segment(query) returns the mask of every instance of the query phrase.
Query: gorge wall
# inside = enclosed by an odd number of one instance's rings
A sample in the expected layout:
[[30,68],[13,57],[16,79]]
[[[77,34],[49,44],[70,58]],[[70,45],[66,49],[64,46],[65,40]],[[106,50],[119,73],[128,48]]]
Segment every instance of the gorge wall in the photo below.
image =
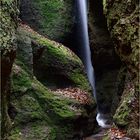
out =
[[114,118],[116,125],[124,128],[129,136],[133,138],[138,139],[139,137],[138,125],[139,123],[138,121],[139,115],[139,65],[140,60],[139,57],[140,52],[139,51],[139,37],[138,33],[139,27],[139,18],[138,14],[139,9],[139,5],[137,0],[132,1],[122,0],[119,1],[115,0],[110,1],[106,0],[108,1],[104,1],[104,12],[106,15],[107,21],[107,25],[114,43],[115,47],[115,49],[122,62],[123,62],[125,67],[127,71],[125,82],[125,87],[122,94],[121,98],[121,101],[114,116]]
[[[103,12],[103,5],[102,0],[90,0],[89,3],[89,25],[90,43],[92,55],[92,59],[95,70],[96,79],[97,97],[99,104],[100,102],[99,108],[102,112],[103,113],[110,113],[112,109],[114,110],[115,106],[116,103],[112,102],[114,97],[116,97],[117,98],[116,94],[118,91],[117,85],[119,81],[118,81],[117,77],[118,77],[119,70],[121,66],[121,64],[120,60],[116,54],[114,47],[114,45],[107,27],[107,22],[105,16]],[[111,107],[113,103],[113,109]],[[117,99],[115,99],[116,101],[114,102],[117,102]]]

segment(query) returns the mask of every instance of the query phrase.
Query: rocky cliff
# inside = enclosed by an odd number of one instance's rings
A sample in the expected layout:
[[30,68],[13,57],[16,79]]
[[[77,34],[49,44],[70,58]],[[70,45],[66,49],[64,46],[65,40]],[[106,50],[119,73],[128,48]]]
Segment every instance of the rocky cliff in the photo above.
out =
[[138,127],[139,109],[139,79],[139,48],[139,38],[138,34],[139,26],[139,8],[138,1],[136,0],[132,1],[122,0],[119,1],[115,0],[107,1],[109,0],[105,1],[104,2],[104,12],[106,15],[107,21],[107,25],[114,43],[116,52],[125,66],[127,71],[125,82],[125,87],[123,91],[121,98],[120,96],[121,101],[114,116],[114,120],[116,125],[125,129],[127,133],[130,137],[138,139],[139,135]]

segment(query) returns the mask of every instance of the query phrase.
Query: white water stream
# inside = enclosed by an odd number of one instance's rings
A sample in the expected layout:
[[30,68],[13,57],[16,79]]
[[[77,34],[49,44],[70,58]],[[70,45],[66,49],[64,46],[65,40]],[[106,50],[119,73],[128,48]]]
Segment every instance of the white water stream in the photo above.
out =
[[[96,93],[95,81],[94,70],[91,59],[91,54],[89,42],[88,27],[88,18],[87,14],[88,8],[88,0],[76,0],[77,3],[79,24],[79,29],[81,46],[79,47],[82,47],[82,57],[84,57],[83,62],[84,63],[88,78],[89,82],[90,82],[93,92],[95,100],[97,104],[97,109],[98,107],[98,105]],[[98,125],[104,128],[106,128],[110,126],[106,124],[107,120],[105,119],[104,118],[104,114],[101,114],[98,109],[98,113],[96,119],[98,123]]]

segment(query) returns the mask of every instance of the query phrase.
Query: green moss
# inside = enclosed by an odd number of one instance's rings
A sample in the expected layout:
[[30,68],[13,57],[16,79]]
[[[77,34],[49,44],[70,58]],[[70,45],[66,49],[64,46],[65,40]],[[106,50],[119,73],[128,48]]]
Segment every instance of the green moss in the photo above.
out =
[[49,134],[51,131],[51,129],[47,126],[46,122],[42,121],[37,121],[35,122],[29,123],[25,125],[24,124],[20,126],[13,129],[11,133],[11,137],[10,135],[9,140],[26,140],[24,139],[29,140],[50,140],[50,138]]
[[35,8],[40,16],[41,17],[39,21],[39,29],[41,33],[46,34],[50,37],[49,38],[56,40],[61,39],[69,32],[70,32],[72,21],[71,13],[72,3],[71,1],[67,1],[61,0],[63,1],[57,0],[47,0],[49,1],[41,0],[43,1],[37,0],[32,0],[32,6],[35,7]]
[[38,100],[39,101],[41,106],[46,108],[44,109],[47,110],[53,110],[53,112],[51,112],[47,115],[50,115],[51,118],[56,119],[57,122],[58,119],[71,118],[76,115],[75,114],[68,106],[73,103],[67,99],[63,98],[59,96],[57,96],[52,93],[48,91],[48,89],[39,82],[35,80],[33,83],[33,87],[35,88],[35,96]]
[[[12,78],[13,82],[12,87],[12,91],[13,93],[11,99],[11,103],[16,109],[17,113],[14,119],[14,123],[13,128],[11,134],[11,139],[25,139],[29,140],[40,139],[50,140],[61,139],[61,140],[72,139],[73,135],[75,134],[74,129],[74,123],[77,118],[80,114],[87,117],[86,110],[81,106],[77,109],[72,109],[72,106],[79,106],[80,103],[70,99],[63,97],[59,95],[55,94],[46,87],[34,77],[31,74],[27,65],[25,65],[24,60],[18,57],[13,68],[13,73]],[[41,59],[36,65],[41,71],[44,66],[48,71],[48,68],[55,68],[55,71],[60,72],[66,76],[73,81],[74,81],[75,85],[81,87],[82,89],[89,90],[89,86],[84,72],[82,63],[78,57],[72,52],[61,44],[57,43],[46,38],[38,34],[28,27],[22,26],[24,27],[19,27],[18,31],[25,36],[30,38],[33,42],[37,43],[37,46],[41,46],[45,48]],[[45,129],[48,133],[43,133]],[[43,64],[42,69],[40,66]],[[32,46],[34,51],[34,46]]]
[[128,93],[130,94],[124,97],[123,98],[121,103],[115,114],[113,118],[116,124],[120,126],[127,126],[130,122],[129,118],[131,117],[129,117],[131,110],[131,108],[129,106],[129,102],[132,97],[131,93]]
[[14,64],[13,68],[12,83],[12,89],[14,92],[18,92],[18,91],[22,92],[23,90],[23,92],[27,90],[31,87],[31,82],[29,74],[23,69],[19,66],[15,64]]
[[[63,46],[59,44],[56,44],[48,43],[46,39],[41,45],[46,46],[46,56],[44,60],[44,61],[50,65],[52,62],[52,64],[55,63],[59,63],[60,67],[61,66],[69,65],[70,70],[72,69],[70,65],[71,65],[71,61],[70,63],[71,60],[74,64],[72,65],[77,65],[77,66],[81,65],[81,62],[77,56],[73,54],[70,50]],[[55,62],[53,61],[54,59],[55,61]],[[66,70],[68,69],[67,67]]]
[[72,128],[74,126],[72,124],[68,124],[66,127],[64,124],[62,125],[58,127],[59,126],[54,126],[54,128],[52,132],[50,134],[50,138],[49,136],[50,140],[54,140],[59,139],[64,140],[68,139],[69,140],[74,140],[73,136],[70,134],[70,132],[74,134],[74,132]]
[[53,56],[54,58],[56,57],[62,61],[64,62],[64,65],[69,60],[73,61],[79,65],[79,64],[81,65],[82,63],[78,57],[69,49],[65,47],[61,44],[54,41],[48,40],[50,39],[43,37],[45,36],[42,36],[36,32],[35,33],[32,29],[28,30],[28,28],[23,27],[19,27],[18,31],[19,29],[19,33],[20,32],[23,34],[25,34],[38,44],[38,45],[43,46],[49,51],[48,54]]
[[[39,103],[42,107],[42,108],[46,107],[45,110],[50,109],[52,109],[55,114],[56,115],[63,118],[68,118],[74,116],[74,112],[69,109],[68,107],[72,102],[67,99],[63,98],[61,100],[61,97],[57,96],[52,93],[44,86],[38,81],[34,79],[34,80],[20,67],[16,65],[14,65],[13,81],[13,92],[28,92],[28,93],[30,97],[26,96],[22,96],[21,102],[19,103],[20,107],[26,107],[26,104],[28,108],[30,105],[30,109],[32,109],[31,107],[33,106],[33,108],[35,107],[34,105],[38,103],[34,103],[34,101],[33,97],[37,98],[37,99]],[[32,114],[33,116],[36,114]],[[28,102],[30,101],[31,99],[31,102]],[[24,108],[20,109],[23,110],[23,109]],[[27,110],[26,108],[25,110]],[[36,110],[38,110],[37,108]],[[31,103],[31,106],[30,104]]]
[[110,140],[110,137],[108,136],[106,136],[102,139],[105,140]]
[[71,80],[74,81],[77,86],[84,90],[90,91],[91,89],[88,82],[87,83],[87,79],[85,75],[82,75],[84,74],[80,72],[79,69],[77,69],[73,71],[70,75]]
[[13,128],[9,137],[9,140],[21,140],[21,133],[20,128],[16,127],[14,130]]
[[[44,117],[43,115],[44,113],[37,100],[30,95],[30,93],[29,91],[28,93],[29,95],[24,95],[20,98],[18,98],[18,100],[14,100],[13,102],[12,102],[14,106],[15,106],[18,113],[15,119],[15,124],[18,124],[27,123],[34,120],[41,120],[45,119],[42,117]],[[18,101],[20,99],[20,102]]]
[[[3,50],[2,56],[8,52],[12,51],[10,50],[15,50],[16,48],[15,41],[16,39],[15,34],[16,28],[17,26],[15,21],[16,21],[18,13],[18,10],[16,6],[16,1],[10,0],[4,0],[1,2],[0,17],[1,21],[0,32],[1,30],[0,38],[0,42],[1,42],[0,46],[1,50]],[[13,17],[10,16],[12,15]]]
[[[46,80],[48,78],[44,76],[45,74],[48,75],[48,73],[52,72],[52,75],[59,75],[63,77],[63,76],[65,77],[73,83],[74,83],[74,85],[79,87],[85,90],[89,91],[90,89],[90,88],[84,69],[83,65],[81,61],[72,51],[61,44],[50,40],[40,35],[39,34],[28,27],[28,29],[22,26],[20,27],[19,28],[19,32],[23,32],[22,33],[27,35],[34,43],[35,41],[37,45],[40,46],[44,47],[44,51],[42,56],[37,63],[37,60],[36,62],[38,66],[37,68],[39,67],[44,71],[44,75],[42,76],[42,73],[38,73],[39,77],[45,77]],[[43,81],[44,79],[39,78]],[[34,45],[33,47],[33,52],[34,50]],[[49,71],[47,74],[47,70]],[[58,73],[55,73],[56,72]]]
[[[139,5],[137,0],[131,1],[124,0],[122,1],[115,0],[113,1],[106,1],[106,15],[109,29],[115,45],[116,51],[120,57],[123,62],[125,63],[126,67],[126,68],[129,72],[130,76],[129,77],[129,83],[126,79],[124,84],[128,85],[124,89],[122,97],[121,102],[115,114],[114,119],[115,120],[117,125],[124,126],[124,128],[127,132],[133,128],[137,128],[138,124],[137,120],[138,120],[137,115],[138,109],[136,106],[134,110],[132,109],[131,100],[136,99],[135,94],[136,96],[139,89],[138,88],[138,84],[139,74],[138,76],[139,70],[139,64],[138,66],[139,60],[139,50],[138,43],[139,37],[138,33],[139,27],[138,21],[139,23]],[[137,139],[137,135],[129,135],[133,138]],[[129,87],[130,84],[131,87]]]
[[28,67],[27,68],[27,64],[26,66],[22,61],[22,59],[18,58],[16,58],[15,61],[15,65],[19,66],[19,68],[20,66],[22,70],[23,68],[23,70],[26,74],[27,77],[31,77],[31,73]]
[[[69,107],[77,103],[75,102],[67,99],[54,94],[50,91],[43,85],[37,80],[28,75],[25,70],[23,70],[20,66],[14,65],[13,70],[13,93],[11,99],[12,99],[11,104],[16,108],[17,114],[14,119],[14,123],[11,134],[9,138],[11,140],[18,140],[23,139],[32,140],[37,139],[54,140],[59,138],[63,140],[71,138],[74,133],[73,123],[72,122],[76,119],[76,115],[80,110],[78,111],[74,110]],[[27,88],[24,91],[23,88]],[[18,74],[18,71],[20,75],[16,75]],[[68,132],[73,132],[71,133]]]
[[26,66],[30,72],[31,73],[32,73],[33,65],[32,67],[33,61],[33,55],[32,51],[31,40],[26,34],[27,33],[21,32],[17,32],[17,53],[16,57],[18,61],[19,60],[26,65]]
[[121,2],[116,0],[113,2],[107,2],[106,0],[107,8],[106,6],[107,13],[107,17],[108,27],[110,31],[116,47],[116,50],[122,61],[126,61],[125,62],[131,71],[138,77],[138,66],[139,60],[138,55],[139,57],[139,50],[138,52],[139,46],[138,44],[139,40],[138,33],[139,25],[138,27],[139,11],[139,7],[137,1],[129,1],[127,4],[127,0],[121,1]]
[[[19,32],[21,32],[27,35],[39,45],[42,46],[46,47],[49,52],[48,54],[53,55],[53,56],[59,58],[57,57],[61,57],[59,59],[63,60],[64,63],[66,58],[67,59],[69,60],[70,59],[75,61],[76,62],[81,64],[81,62],[79,58],[69,49],[65,47],[61,44],[54,41],[49,40],[49,39],[44,37],[40,35],[36,32],[32,31],[27,30],[29,29],[23,28],[19,28]],[[66,62],[68,62],[67,60]]]

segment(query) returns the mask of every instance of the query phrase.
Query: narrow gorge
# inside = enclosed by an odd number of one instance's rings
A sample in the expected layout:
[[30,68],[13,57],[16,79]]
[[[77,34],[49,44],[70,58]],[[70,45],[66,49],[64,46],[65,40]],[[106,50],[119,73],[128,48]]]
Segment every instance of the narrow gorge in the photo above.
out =
[[114,140],[118,139],[123,140],[138,140],[140,135],[139,130],[139,120],[140,116],[139,111],[139,57],[140,50],[139,45],[139,2],[135,0],[60,0],[2,0],[0,12],[1,26],[0,28],[1,32],[1,113],[1,139],[4,140]]

